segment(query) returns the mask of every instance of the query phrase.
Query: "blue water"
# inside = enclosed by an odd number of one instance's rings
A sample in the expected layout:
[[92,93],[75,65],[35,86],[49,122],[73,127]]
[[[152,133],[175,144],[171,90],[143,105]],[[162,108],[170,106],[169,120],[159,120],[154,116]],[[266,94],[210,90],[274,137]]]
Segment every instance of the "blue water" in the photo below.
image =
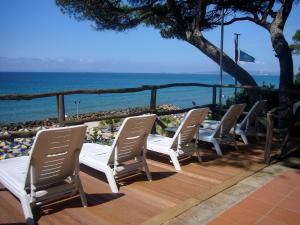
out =
[[[138,87],[142,85],[155,85],[159,84],[193,82],[198,83],[215,84],[219,84],[219,76],[212,74],[160,74],[104,73],[35,73],[9,72],[0,72],[0,94],[21,94],[51,92],[57,91],[83,89],[106,89],[117,88]],[[65,96],[66,115],[76,114],[76,105],[74,101],[80,101],[79,108],[79,113],[100,111],[149,105],[150,99],[150,91],[123,94],[83,95],[69,95]],[[14,101],[0,100],[0,123],[17,122],[29,120],[36,120],[57,117],[57,108],[56,97],[50,97],[24,101]],[[198,105],[211,103],[212,99],[212,89],[200,87],[176,87],[172,88],[158,90],[157,95],[157,104],[175,104],[181,107],[191,107],[193,100]],[[254,76],[254,78],[260,86],[264,83],[278,86],[279,80],[279,76]],[[223,82],[225,84],[235,84],[232,77],[225,75]],[[233,89],[223,89],[223,93],[225,98],[233,94]]]

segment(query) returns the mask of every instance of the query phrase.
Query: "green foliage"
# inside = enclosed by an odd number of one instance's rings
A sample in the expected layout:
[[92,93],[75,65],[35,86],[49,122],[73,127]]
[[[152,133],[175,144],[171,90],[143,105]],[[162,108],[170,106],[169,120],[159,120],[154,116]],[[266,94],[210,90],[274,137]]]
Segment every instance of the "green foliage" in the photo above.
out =
[[160,118],[163,123],[167,126],[169,127],[174,126],[178,126],[180,124],[180,120],[177,118],[173,116],[167,115],[165,116],[163,116]]
[[[177,127],[179,126],[181,121],[180,120],[180,119],[174,116],[170,115],[164,115],[166,116],[161,116],[160,119],[162,123],[168,127]],[[160,126],[158,124],[156,127],[156,132],[161,135],[168,135],[167,131]]]
[[210,110],[209,111],[207,117],[204,119],[209,120],[216,120],[214,113]]
[[239,91],[237,91],[236,96],[234,96],[228,97],[225,104],[226,108],[229,108],[231,105],[241,103],[245,103],[247,104],[246,109],[247,111],[250,105],[250,101],[247,93],[244,88]]
[[[263,90],[259,91],[260,94],[262,99],[264,99],[268,101],[267,104],[268,108],[270,109],[278,106],[279,104],[279,99],[278,92],[274,92],[269,90]],[[264,82],[262,86],[263,87],[271,89],[274,89],[275,87],[275,86],[271,84],[267,85]]]
[[[289,46],[293,54],[298,55],[300,54],[300,30],[297,30],[294,35],[292,39],[294,43]],[[295,79],[294,84],[298,86],[300,85],[300,68],[298,68],[298,71],[295,77]]]
[[291,49],[293,54],[299,55],[300,53],[300,30],[297,30],[294,35],[292,39],[294,42],[294,43],[290,45],[290,49]]
[[[180,11],[184,13],[188,13],[182,22],[185,23],[191,23],[193,15],[195,15],[198,5],[196,1],[179,1],[172,6],[169,1],[159,1],[139,0],[125,1],[115,0],[111,1],[105,0],[91,0],[87,1],[81,0],[56,0],[56,4],[60,7],[63,13],[66,13],[74,17],[79,20],[87,20],[94,21],[96,29],[101,30],[111,29],[110,30],[122,31],[133,28],[141,24],[152,26],[161,31],[162,36],[167,37],[171,37],[182,32],[179,29],[178,19],[174,13],[173,8],[178,7],[177,4],[180,4]],[[212,9],[204,19],[212,19],[219,16],[218,14],[214,13],[215,9]],[[214,25],[207,23],[203,23],[203,27],[207,26],[211,27]],[[217,7],[215,6],[211,8]]]
[[[134,28],[140,25],[144,25],[153,27],[159,30],[162,37],[167,38],[174,38],[186,40],[186,31],[190,31],[196,26],[195,21],[197,21],[197,28],[202,31],[211,29],[219,25],[221,19],[220,10],[220,4],[223,4],[223,1],[202,1],[200,8],[198,1],[190,1],[180,0],[172,1],[162,0],[158,1],[154,0],[131,0],[127,1],[115,0],[56,0],[56,3],[60,8],[62,12],[71,16],[79,20],[86,20],[93,21],[96,29],[99,30],[108,30],[123,31]],[[252,9],[257,8],[257,3],[260,4],[262,9],[267,7],[259,1],[254,1],[256,4],[252,4],[250,0],[248,4],[235,2],[235,6],[228,3],[226,16],[229,16],[237,10],[233,7],[240,5],[246,6]],[[242,13],[245,13],[245,8]]]
[[219,0],[197,1],[175,0],[177,1],[161,0],[130,0],[126,1],[118,0],[56,0],[56,3],[63,13],[67,14],[79,20],[86,20],[93,21],[97,30],[108,30],[123,31],[134,28],[140,25],[150,26],[160,30],[161,36],[165,38],[174,38],[186,40],[188,33],[195,29],[201,31],[212,29],[219,25],[221,20],[220,7],[225,7],[225,24],[231,24],[233,19],[247,15],[249,19],[253,15],[263,17],[269,15],[273,17],[282,4],[288,4],[291,0],[280,2],[275,7],[273,1],[263,1],[259,0],[247,1],[235,0],[227,1]]
[[119,124],[119,122],[122,120],[118,119],[106,119],[108,120],[104,120],[100,121],[100,125],[101,127],[105,127],[109,128],[110,132],[113,133],[114,133],[115,129]]
[[92,133],[89,141],[92,143],[97,143],[99,139],[98,138],[98,132],[95,128]]
[[87,140],[87,142],[91,143],[95,143],[104,145],[108,145],[111,146],[113,142],[113,137],[111,138],[105,138],[101,133],[100,129],[98,128],[93,128],[93,129],[90,133],[90,135]]
[[[263,83],[262,87],[264,88],[268,88],[265,90],[259,90],[258,92],[261,99],[269,100],[268,101],[268,108],[273,108],[277,106],[278,106],[278,92],[270,91],[276,87],[272,84],[268,84]],[[228,108],[233,104],[244,103],[246,103],[246,107],[245,111],[249,111],[252,106],[252,104],[247,93],[245,89],[241,89],[241,90],[237,92],[236,97],[234,96],[228,97],[226,101],[225,107]]]

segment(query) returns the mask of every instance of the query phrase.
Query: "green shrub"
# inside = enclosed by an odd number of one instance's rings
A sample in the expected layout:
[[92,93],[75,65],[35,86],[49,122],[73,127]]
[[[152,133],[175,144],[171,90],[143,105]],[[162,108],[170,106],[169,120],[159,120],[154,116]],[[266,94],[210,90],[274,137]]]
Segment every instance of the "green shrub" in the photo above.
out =
[[114,129],[118,127],[121,120],[119,119],[106,119],[108,120],[103,120],[99,122],[100,127],[107,127],[113,135],[114,132],[116,130]]
[[[166,116],[161,116],[160,119],[163,124],[168,127],[177,127],[179,126],[181,121],[180,120],[180,119],[174,116],[170,115],[164,115]],[[168,133],[165,129],[158,125],[156,125],[156,132],[161,135],[168,135]]]
[[[225,104],[225,108],[229,108],[232,104],[246,103],[247,105],[245,110],[248,111],[252,106],[248,93],[245,89],[241,89],[241,90],[237,92],[236,97],[234,96],[228,97]],[[268,109],[273,108],[278,106],[278,92],[276,92],[269,90],[257,90],[259,98],[254,100],[256,101],[260,99],[263,99],[268,101]],[[272,84],[266,85],[268,84],[263,83],[262,87],[266,88],[273,89],[276,87]]]

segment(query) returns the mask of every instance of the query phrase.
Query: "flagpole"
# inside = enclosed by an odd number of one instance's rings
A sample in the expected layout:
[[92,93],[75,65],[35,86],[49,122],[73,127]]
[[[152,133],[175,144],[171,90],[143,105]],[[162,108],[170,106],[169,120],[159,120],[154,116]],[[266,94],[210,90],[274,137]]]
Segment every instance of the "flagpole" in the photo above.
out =
[[[238,52],[237,54],[240,54],[239,53],[239,35],[241,34],[237,33],[234,33],[234,34],[236,38],[236,48],[238,49],[234,50]],[[237,98],[236,100],[237,95],[237,88],[235,87],[234,93],[235,99],[236,102]],[[235,56],[235,63],[238,64],[238,57],[239,59],[238,55],[237,56],[236,58]],[[235,86],[237,85],[237,80],[235,77]]]
[[222,93],[223,77],[223,49],[224,33],[224,8],[222,5],[221,14],[221,41],[220,46],[221,44],[220,48],[221,52],[220,50],[220,83],[219,96],[219,100],[220,110],[222,107]]

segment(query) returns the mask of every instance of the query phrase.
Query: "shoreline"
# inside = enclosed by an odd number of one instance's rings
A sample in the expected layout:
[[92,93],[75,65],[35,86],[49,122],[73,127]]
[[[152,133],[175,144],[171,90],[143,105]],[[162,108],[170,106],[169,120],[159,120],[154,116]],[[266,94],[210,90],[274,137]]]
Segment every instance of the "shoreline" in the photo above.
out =
[[[16,123],[4,124],[0,124],[0,160],[12,158],[27,155],[31,149],[38,131],[51,128],[59,127],[59,124],[56,118],[44,120],[27,121]],[[137,113],[141,112],[141,115],[147,108],[149,111],[149,107],[138,107],[126,109],[104,111],[92,113],[85,113],[78,115],[80,120],[95,117],[95,119],[91,126],[87,123],[81,122],[87,126],[87,130],[85,136],[85,143],[97,143],[107,145],[112,145],[113,142],[118,130],[122,123],[122,119],[107,119],[99,120],[99,117],[109,114],[111,116],[124,116],[124,118],[130,113]],[[164,104],[157,107],[158,111],[167,111],[179,109],[177,106]],[[70,120],[77,118],[77,115],[73,115],[66,118]]]
[[[108,116],[124,116],[131,113],[137,113],[142,112],[146,110],[149,110],[149,107],[135,107],[131,108],[119,109],[115,109],[104,111],[94,112],[88,113],[84,113],[78,114],[78,119],[77,119],[77,115],[71,115],[66,117],[66,121],[88,119],[92,119],[95,118],[95,121],[99,121],[99,117]],[[47,118],[44,120],[39,120],[27,121],[12,123],[0,123],[0,132],[13,131],[18,131],[22,129],[35,129],[40,127],[44,127],[48,128],[59,125],[58,124],[58,119],[56,118]],[[172,104],[164,104],[162,105],[158,105],[157,108],[158,111],[167,111],[180,109],[181,108],[177,106]]]
[[[192,74],[185,74],[181,76],[173,76],[158,73],[148,77],[144,74],[128,74],[128,76],[124,76],[120,73],[116,73],[114,77],[104,73],[102,77],[94,74],[78,73],[71,73],[67,75],[59,73],[42,73],[38,76],[29,72],[30,73],[2,74],[0,85],[1,95],[11,96],[18,95],[24,96],[47,93],[59,93],[70,90],[104,90],[136,88],[146,86],[159,86],[169,84],[198,83],[212,85],[220,83],[216,75],[210,74],[206,74],[200,77]],[[144,91],[115,93],[87,94],[68,94],[65,99],[65,111],[68,115],[75,114],[78,106],[80,112],[93,112],[114,110],[116,108],[123,108],[149,105],[150,101],[150,89]],[[29,101],[30,97],[25,99],[10,100],[6,98],[0,99],[0,126],[3,125],[25,123],[22,121],[31,121],[31,125],[43,125],[38,121],[34,124],[35,120],[45,120],[45,118],[50,118],[57,117],[57,101],[56,96],[47,97],[34,98]],[[205,87],[192,87],[178,86],[157,90],[157,102],[174,104],[182,108],[187,108],[192,107],[193,101],[200,105],[208,104],[212,102],[213,89]],[[274,77],[265,77],[255,76],[256,82],[261,85],[264,82],[268,84],[272,82],[277,88],[279,80]],[[234,88],[227,88],[222,91],[225,96],[234,96]],[[224,76],[224,85],[235,83],[230,76]],[[74,101],[82,103],[77,105]]]

